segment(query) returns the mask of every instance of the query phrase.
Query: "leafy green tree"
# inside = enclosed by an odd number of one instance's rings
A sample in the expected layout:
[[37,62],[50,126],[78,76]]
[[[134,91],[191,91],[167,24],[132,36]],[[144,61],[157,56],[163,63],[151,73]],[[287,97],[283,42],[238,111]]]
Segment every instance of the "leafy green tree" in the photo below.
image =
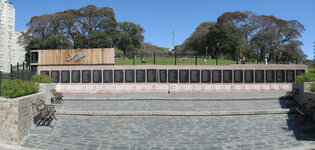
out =
[[117,47],[123,51],[124,56],[125,56],[127,52],[135,52],[137,48],[140,48],[142,43],[144,39],[143,32],[144,34],[144,29],[139,25],[129,22],[121,22],[119,23],[118,24],[118,31],[119,31]]

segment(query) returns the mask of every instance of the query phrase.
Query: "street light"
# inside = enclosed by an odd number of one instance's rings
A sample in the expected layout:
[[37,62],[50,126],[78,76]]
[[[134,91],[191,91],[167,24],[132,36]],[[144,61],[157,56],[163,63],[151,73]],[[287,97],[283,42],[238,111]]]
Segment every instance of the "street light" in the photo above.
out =
[[172,34],[173,32],[173,38],[172,51],[175,51],[175,48],[174,45],[175,47],[174,43],[174,39],[175,31],[173,29]]

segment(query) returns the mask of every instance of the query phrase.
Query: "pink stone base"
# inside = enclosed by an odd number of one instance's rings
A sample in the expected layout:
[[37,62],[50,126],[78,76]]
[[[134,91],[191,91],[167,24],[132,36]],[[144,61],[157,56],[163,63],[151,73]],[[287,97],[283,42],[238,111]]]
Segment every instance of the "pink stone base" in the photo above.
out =
[[147,83],[141,84],[138,83],[118,84],[63,84],[59,83],[56,87],[57,91],[65,93],[77,93],[96,94],[100,94],[105,93],[103,94],[118,93],[214,93],[237,92],[261,92],[284,91],[289,91],[292,87],[292,83],[273,83],[257,84],[259,83],[253,84],[217,84],[164,84],[160,83],[152,84]]

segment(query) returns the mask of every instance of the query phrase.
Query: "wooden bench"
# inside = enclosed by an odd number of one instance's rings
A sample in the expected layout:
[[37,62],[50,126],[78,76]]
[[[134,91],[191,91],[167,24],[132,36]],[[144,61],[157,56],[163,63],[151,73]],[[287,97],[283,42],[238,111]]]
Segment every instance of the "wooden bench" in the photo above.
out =
[[301,124],[302,126],[306,120],[309,120],[314,122],[312,118],[313,113],[315,113],[315,102],[314,102],[310,99],[308,99],[305,104],[304,102],[300,107],[295,108],[295,110],[297,113],[296,118],[298,114],[302,116],[303,118],[303,120]]
[[298,102],[294,101],[294,97],[299,93],[299,88],[293,88],[292,91],[286,92],[286,97],[285,95],[286,99],[286,102],[284,103],[288,106],[295,106],[298,104],[296,103]]
[[293,88],[292,91],[287,92],[286,95],[287,98],[293,99],[295,95],[299,92],[299,88]]
[[49,90],[53,93],[54,99],[54,103],[61,104],[64,102],[63,98],[63,94],[61,92],[57,92],[55,89],[51,89],[53,90]]
[[51,122],[53,118],[57,120],[54,114],[56,111],[53,105],[49,105],[45,104],[45,101],[40,100],[39,103],[35,104],[36,103],[31,104],[33,105],[33,109],[36,109],[36,113],[34,119],[34,124],[37,126],[43,126],[48,125],[50,126],[49,122]]

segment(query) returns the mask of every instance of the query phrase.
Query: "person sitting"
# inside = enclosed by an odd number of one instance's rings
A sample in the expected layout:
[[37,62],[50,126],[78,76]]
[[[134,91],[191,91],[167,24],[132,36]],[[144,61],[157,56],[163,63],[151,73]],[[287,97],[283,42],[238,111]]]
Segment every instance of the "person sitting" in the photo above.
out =
[[141,60],[141,63],[145,63],[145,61],[143,57]]

